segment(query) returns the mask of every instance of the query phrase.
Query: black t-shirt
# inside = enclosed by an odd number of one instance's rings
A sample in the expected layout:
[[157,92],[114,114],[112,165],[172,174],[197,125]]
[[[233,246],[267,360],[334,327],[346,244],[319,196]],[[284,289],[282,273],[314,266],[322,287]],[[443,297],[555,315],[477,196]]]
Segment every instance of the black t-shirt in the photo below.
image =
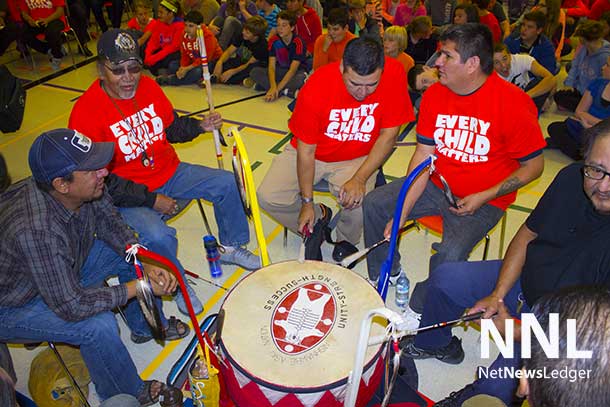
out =
[[567,286],[600,284],[610,288],[610,216],[597,213],[583,190],[582,164],[575,163],[561,170],[526,221],[526,226],[538,235],[528,246],[525,263],[521,275],[521,285],[526,302],[530,307],[542,296]]
[[436,52],[438,43],[438,37],[433,33],[430,38],[426,39],[420,39],[416,44],[411,41],[410,33],[407,36],[407,46],[405,52],[413,58],[416,64],[425,64],[432,55]]
[[249,60],[252,55],[257,61],[257,65],[266,67],[268,65],[269,53],[267,41],[263,36],[259,37],[257,41],[253,43],[249,41],[244,40],[240,31],[239,35],[235,35],[232,39],[231,45],[235,46],[239,51],[238,53],[243,63]]
[[494,15],[498,21],[498,23],[502,23],[503,21],[507,20],[506,14],[505,14],[503,6],[498,2],[497,1],[491,11]]

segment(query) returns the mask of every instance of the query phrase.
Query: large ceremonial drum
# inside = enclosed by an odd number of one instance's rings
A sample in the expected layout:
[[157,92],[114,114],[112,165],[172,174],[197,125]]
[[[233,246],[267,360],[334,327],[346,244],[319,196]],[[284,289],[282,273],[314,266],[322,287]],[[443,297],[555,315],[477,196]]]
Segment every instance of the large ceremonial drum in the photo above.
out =
[[[351,271],[335,265],[314,261],[299,262],[289,261],[268,266],[251,274],[239,283],[228,295],[222,307],[225,314],[220,343],[221,357],[225,363],[220,366],[230,396],[239,407],[299,407],[303,406],[322,407],[342,407],[346,392],[347,378],[352,369],[362,320],[370,309],[384,307],[383,302],[373,287],[363,278]],[[357,406],[365,406],[379,385],[383,369],[383,345],[368,347],[365,359],[365,367],[360,386]],[[385,320],[375,319],[371,328],[371,337],[385,334]]]

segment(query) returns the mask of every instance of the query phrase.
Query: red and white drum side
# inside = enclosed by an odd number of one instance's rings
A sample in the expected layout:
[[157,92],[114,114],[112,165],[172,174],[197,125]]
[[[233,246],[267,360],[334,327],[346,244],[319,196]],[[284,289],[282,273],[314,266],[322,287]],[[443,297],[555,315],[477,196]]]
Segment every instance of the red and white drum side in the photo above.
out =
[[[335,265],[314,261],[299,262],[291,261],[271,265],[254,272],[239,283],[228,295],[222,307],[225,316],[220,343],[221,356],[227,366],[220,366],[229,393],[238,407],[338,407],[343,405],[346,393],[347,377],[352,369],[362,319],[370,309],[383,307],[384,303],[375,290],[366,280],[349,270]],[[371,398],[380,382],[383,369],[383,344],[368,348],[365,358],[365,370],[361,381],[357,406],[365,406]],[[370,336],[384,335],[386,320],[380,318],[372,323]]]

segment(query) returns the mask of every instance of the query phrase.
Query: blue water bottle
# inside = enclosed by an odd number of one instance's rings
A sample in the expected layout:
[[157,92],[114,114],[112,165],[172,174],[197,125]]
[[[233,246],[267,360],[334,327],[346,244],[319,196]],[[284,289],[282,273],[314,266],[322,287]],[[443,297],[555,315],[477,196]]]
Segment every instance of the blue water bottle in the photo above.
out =
[[208,261],[210,272],[212,278],[219,278],[222,274],[222,270],[220,262],[220,254],[218,248],[218,244],[214,236],[210,235],[207,235],[203,237],[204,246],[206,251],[206,257]]
[[396,283],[395,302],[397,306],[401,309],[405,309],[409,301],[409,294],[410,284],[408,279],[402,270]]

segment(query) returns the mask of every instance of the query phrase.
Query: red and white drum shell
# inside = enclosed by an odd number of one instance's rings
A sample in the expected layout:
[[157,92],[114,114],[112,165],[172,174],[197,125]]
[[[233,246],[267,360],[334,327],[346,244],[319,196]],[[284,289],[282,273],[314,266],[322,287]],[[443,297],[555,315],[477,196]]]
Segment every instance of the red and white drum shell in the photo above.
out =
[[[362,320],[370,309],[383,307],[384,303],[375,290],[365,279],[351,271],[335,265],[314,261],[299,262],[289,261],[268,266],[249,275],[229,293],[222,307],[225,313],[220,344],[221,357],[225,363],[220,366],[228,392],[238,407],[338,407],[343,405],[346,393],[348,375],[352,369]],[[363,377],[360,384],[357,406],[365,406],[372,397],[380,382],[384,365],[383,344],[367,348]],[[385,333],[386,320],[374,319],[370,336],[379,336]]]

